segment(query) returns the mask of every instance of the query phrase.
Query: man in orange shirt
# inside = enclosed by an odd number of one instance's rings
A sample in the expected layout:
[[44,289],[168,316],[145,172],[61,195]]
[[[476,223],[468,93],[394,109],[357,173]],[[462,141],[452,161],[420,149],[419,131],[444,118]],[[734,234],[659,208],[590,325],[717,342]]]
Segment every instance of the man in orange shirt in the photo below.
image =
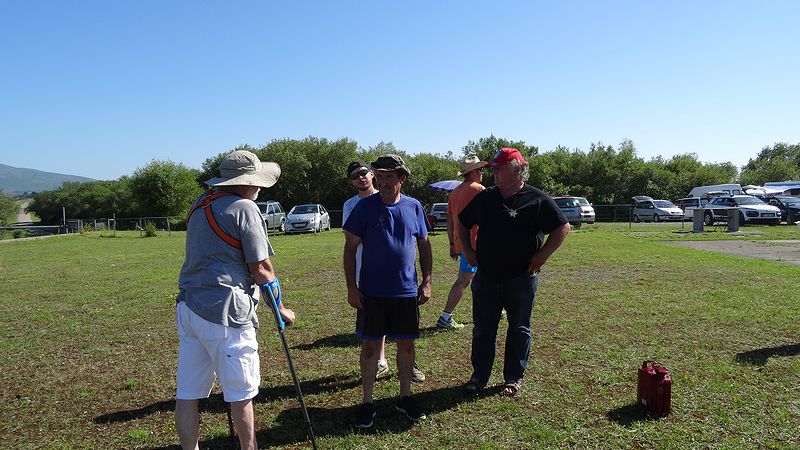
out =
[[[480,192],[485,189],[481,182],[483,170],[488,164],[474,155],[468,155],[460,163],[460,170],[457,175],[464,178],[464,181],[451,192],[448,203],[448,235],[450,243],[450,256],[453,260],[460,259],[458,276],[449,292],[447,302],[436,324],[440,328],[447,330],[456,330],[462,328],[463,324],[456,322],[452,316],[452,312],[460,301],[466,289],[470,284],[477,268],[469,264],[463,254],[461,244],[455,230],[459,222],[458,215],[469,202]],[[474,249],[478,226],[471,228],[471,238]]]

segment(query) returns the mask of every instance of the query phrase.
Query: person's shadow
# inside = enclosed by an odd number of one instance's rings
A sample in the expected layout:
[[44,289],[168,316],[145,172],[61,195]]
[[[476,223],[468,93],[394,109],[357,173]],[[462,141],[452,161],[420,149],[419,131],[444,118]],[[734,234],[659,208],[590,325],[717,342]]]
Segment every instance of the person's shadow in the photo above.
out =
[[[366,432],[353,427],[353,423],[359,404],[333,407],[315,407],[307,404],[307,409],[316,437],[344,436],[356,433],[403,433],[415,425],[395,409],[396,398],[375,400],[377,414],[374,427]],[[257,431],[257,437],[260,448],[287,445],[310,444],[307,423],[299,406],[281,411],[275,421],[277,425]],[[414,398],[429,417],[438,413],[451,409],[460,403],[474,401],[482,396],[499,394],[501,386],[486,389],[480,396],[467,393],[462,384],[414,394]],[[300,383],[304,396],[357,388],[360,384],[358,376],[331,376]],[[136,420],[161,411],[174,411],[175,400],[166,400],[132,410],[109,413],[93,418],[94,423],[122,422]],[[259,395],[254,398],[254,403],[264,403],[289,398],[296,398],[296,388],[293,384],[261,389]],[[220,394],[215,394],[200,402],[200,412],[224,413],[228,407]],[[200,448],[234,448],[238,440],[225,437],[208,439],[200,443]],[[179,449],[177,445],[155,447],[161,449]]]
[[760,366],[764,366],[770,357],[779,356],[794,356],[800,354],[800,344],[792,344],[773,347],[768,347],[737,353],[735,358],[737,362]]

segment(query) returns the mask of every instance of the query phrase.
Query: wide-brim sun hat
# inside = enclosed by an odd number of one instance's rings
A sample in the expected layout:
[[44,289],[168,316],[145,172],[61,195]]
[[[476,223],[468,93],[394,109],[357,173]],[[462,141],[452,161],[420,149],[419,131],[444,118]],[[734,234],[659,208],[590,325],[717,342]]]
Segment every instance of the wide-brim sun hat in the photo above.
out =
[[273,162],[262,162],[254,153],[244,150],[237,150],[225,156],[219,166],[220,176],[207,180],[205,184],[212,187],[221,186],[256,186],[264,188],[268,188],[274,185],[280,176],[281,170],[278,164]]
[[481,161],[476,155],[467,155],[460,163],[460,169],[456,176],[462,176],[472,171],[480,169],[486,167],[489,163],[485,161]]

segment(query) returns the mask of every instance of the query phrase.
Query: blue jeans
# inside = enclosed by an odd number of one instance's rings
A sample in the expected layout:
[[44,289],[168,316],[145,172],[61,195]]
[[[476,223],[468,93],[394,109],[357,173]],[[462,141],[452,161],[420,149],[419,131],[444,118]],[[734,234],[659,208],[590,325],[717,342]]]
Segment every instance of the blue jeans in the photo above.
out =
[[538,284],[538,275],[526,274],[503,283],[494,283],[483,278],[479,269],[472,282],[473,306],[473,329],[471,358],[473,369],[472,378],[479,380],[482,385],[486,384],[490,377],[495,357],[497,331],[502,309],[507,310],[508,330],[506,335],[504,365],[503,371],[504,381],[522,380],[527,365],[531,344],[531,316],[535,302],[535,297]]

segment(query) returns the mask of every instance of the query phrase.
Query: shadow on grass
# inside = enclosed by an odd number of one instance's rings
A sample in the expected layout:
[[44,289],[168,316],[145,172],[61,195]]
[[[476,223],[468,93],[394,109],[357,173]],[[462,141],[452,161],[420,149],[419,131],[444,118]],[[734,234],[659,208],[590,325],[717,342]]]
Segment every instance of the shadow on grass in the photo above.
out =
[[628,427],[637,422],[646,421],[658,420],[659,418],[647,415],[643,407],[637,403],[632,403],[609,411],[606,415],[608,419],[622,426]]
[[[356,404],[339,407],[307,407],[317,439],[364,433],[403,433],[413,428],[414,424],[394,409],[396,398],[376,399],[375,404],[377,414],[373,429],[366,431],[356,429],[351,423],[360,405]],[[275,419],[274,426],[257,431],[259,447],[310,445],[304,416],[299,406],[281,411]],[[415,394],[414,397],[429,417],[433,415],[453,408],[460,403],[474,401],[481,397],[465,392],[462,385]],[[156,411],[169,410],[174,409],[174,401],[165,401],[136,410],[113,413],[95,418],[94,422],[103,422],[133,420]],[[224,413],[225,405],[220,394],[216,394],[202,405],[202,411]],[[229,437],[218,437],[200,442],[200,448],[211,448],[216,449],[231,448],[231,441]],[[266,390],[265,398],[256,397],[256,402],[268,401],[277,392],[295,395],[294,385],[290,385]],[[330,389],[329,385],[318,381],[303,383],[304,394],[319,393],[313,390],[313,386],[319,386],[320,390]],[[347,386],[356,387],[359,381],[349,378],[334,387],[338,389]],[[499,394],[500,386],[495,389],[487,389],[481,396]],[[154,449],[178,449],[177,444]]]
[[[304,396],[324,393],[328,393],[357,388],[360,384],[360,379],[352,376],[331,376],[318,379],[300,382]],[[110,413],[99,416],[92,420],[96,423],[122,422],[139,419],[161,411],[174,411],[176,402],[172,399],[159,402],[137,409]],[[254,399],[254,403],[265,403],[283,399],[296,397],[296,390],[293,384],[266,388],[261,387],[258,394]],[[223,413],[227,408],[221,393],[213,394],[207,399],[200,399],[199,408],[200,412]]]
[[770,347],[742,352],[736,354],[736,362],[743,363],[762,366],[766,364],[769,357],[776,356],[795,356],[800,354],[800,344],[795,344],[791,345],[785,345],[774,347]]
[[[322,338],[307,344],[300,344],[290,347],[294,350],[311,350],[323,348],[358,348],[360,343],[358,338],[354,332],[352,333],[342,333]],[[448,331],[434,325],[426,328],[420,328],[420,338],[424,338]],[[387,338],[391,343],[394,339]]]

